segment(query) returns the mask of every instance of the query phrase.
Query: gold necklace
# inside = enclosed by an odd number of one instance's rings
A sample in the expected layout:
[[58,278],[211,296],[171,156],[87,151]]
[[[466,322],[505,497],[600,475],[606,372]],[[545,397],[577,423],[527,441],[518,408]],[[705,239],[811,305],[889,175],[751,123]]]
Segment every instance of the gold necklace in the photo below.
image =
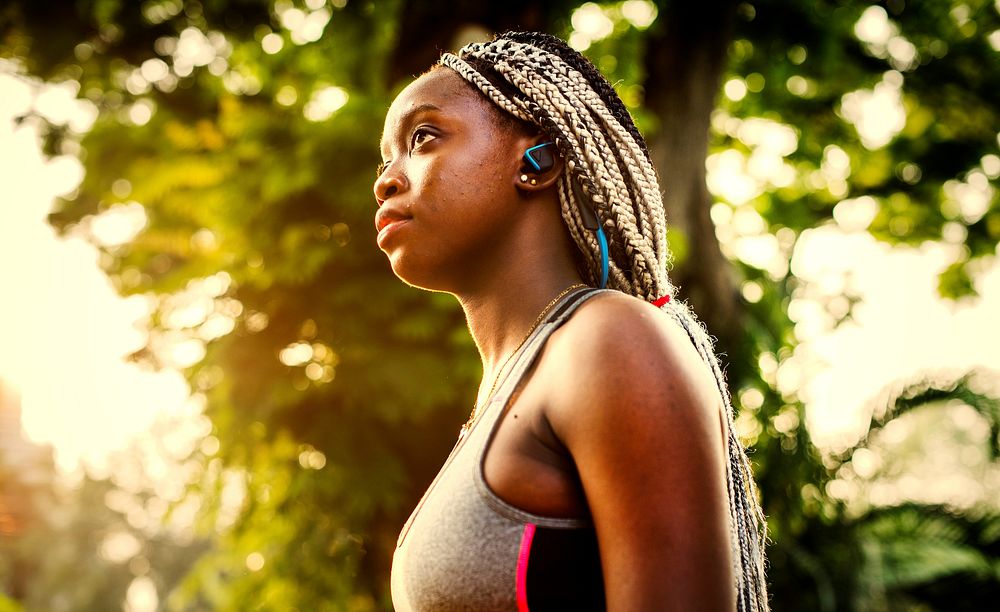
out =
[[[570,292],[576,289],[588,286],[581,283],[575,283],[565,289],[546,305],[517,346],[504,361],[500,367],[497,374],[494,379],[486,398],[487,403],[491,398],[493,393],[504,370],[513,357],[517,354],[555,304]],[[466,435],[475,421],[478,413],[479,402],[478,396],[468,419],[461,429],[460,435],[460,439]]]

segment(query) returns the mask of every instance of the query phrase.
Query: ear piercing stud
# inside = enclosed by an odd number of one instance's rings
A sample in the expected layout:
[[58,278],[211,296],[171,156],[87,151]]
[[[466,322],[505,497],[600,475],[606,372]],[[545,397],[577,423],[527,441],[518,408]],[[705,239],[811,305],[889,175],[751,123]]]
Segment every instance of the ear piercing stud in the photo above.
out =
[[519,176],[522,183],[528,183],[531,185],[537,185],[537,180],[533,178],[529,179],[527,175],[523,174]]

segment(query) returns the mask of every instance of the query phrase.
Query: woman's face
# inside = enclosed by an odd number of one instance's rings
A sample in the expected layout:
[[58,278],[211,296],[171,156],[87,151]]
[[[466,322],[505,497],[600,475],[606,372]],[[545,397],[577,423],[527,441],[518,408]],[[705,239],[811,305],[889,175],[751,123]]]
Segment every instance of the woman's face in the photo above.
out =
[[381,144],[383,169],[373,188],[379,207],[375,217],[378,246],[385,252],[396,275],[412,285],[455,293],[478,274],[488,273],[492,253],[518,215],[518,182],[524,149],[533,141],[528,135],[499,129],[497,111],[450,69],[437,69],[418,78],[399,94],[387,112]]

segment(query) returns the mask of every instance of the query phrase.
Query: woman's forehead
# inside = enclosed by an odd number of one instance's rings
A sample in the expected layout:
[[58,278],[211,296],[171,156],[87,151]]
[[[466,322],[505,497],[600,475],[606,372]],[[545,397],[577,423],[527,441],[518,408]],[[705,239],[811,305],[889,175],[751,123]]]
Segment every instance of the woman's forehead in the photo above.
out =
[[417,78],[404,88],[396,98],[390,107],[390,112],[399,105],[411,102],[415,104],[423,103],[425,98],[432,98],[439,100],[450,98],[461,98],[473,93],[471,89],[459,75],[450,69],[438,67],[427,72]]
[[422,108],[435,107],[443,113],[468,113],[472,104],[482,109],[481,96],[476,92],[458,75],[448,68],[438,68],[422,75],[403,89],[390,106],[386,116],[383,137],[390,137],[404,122],[408,115]]

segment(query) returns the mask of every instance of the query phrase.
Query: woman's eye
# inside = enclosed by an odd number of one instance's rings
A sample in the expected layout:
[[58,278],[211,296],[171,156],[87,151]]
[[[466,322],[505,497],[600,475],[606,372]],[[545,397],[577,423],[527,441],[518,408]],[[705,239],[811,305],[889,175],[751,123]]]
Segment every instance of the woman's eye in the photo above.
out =
[[380,163],[376,169],[376,176],[379,177],[384,173],[388,166],[392,162],[390,161]]
[[429,130],[423,128],[418,128],[413,134],[411,140],[411,148],[416,148],[427,142],[435,137]]

